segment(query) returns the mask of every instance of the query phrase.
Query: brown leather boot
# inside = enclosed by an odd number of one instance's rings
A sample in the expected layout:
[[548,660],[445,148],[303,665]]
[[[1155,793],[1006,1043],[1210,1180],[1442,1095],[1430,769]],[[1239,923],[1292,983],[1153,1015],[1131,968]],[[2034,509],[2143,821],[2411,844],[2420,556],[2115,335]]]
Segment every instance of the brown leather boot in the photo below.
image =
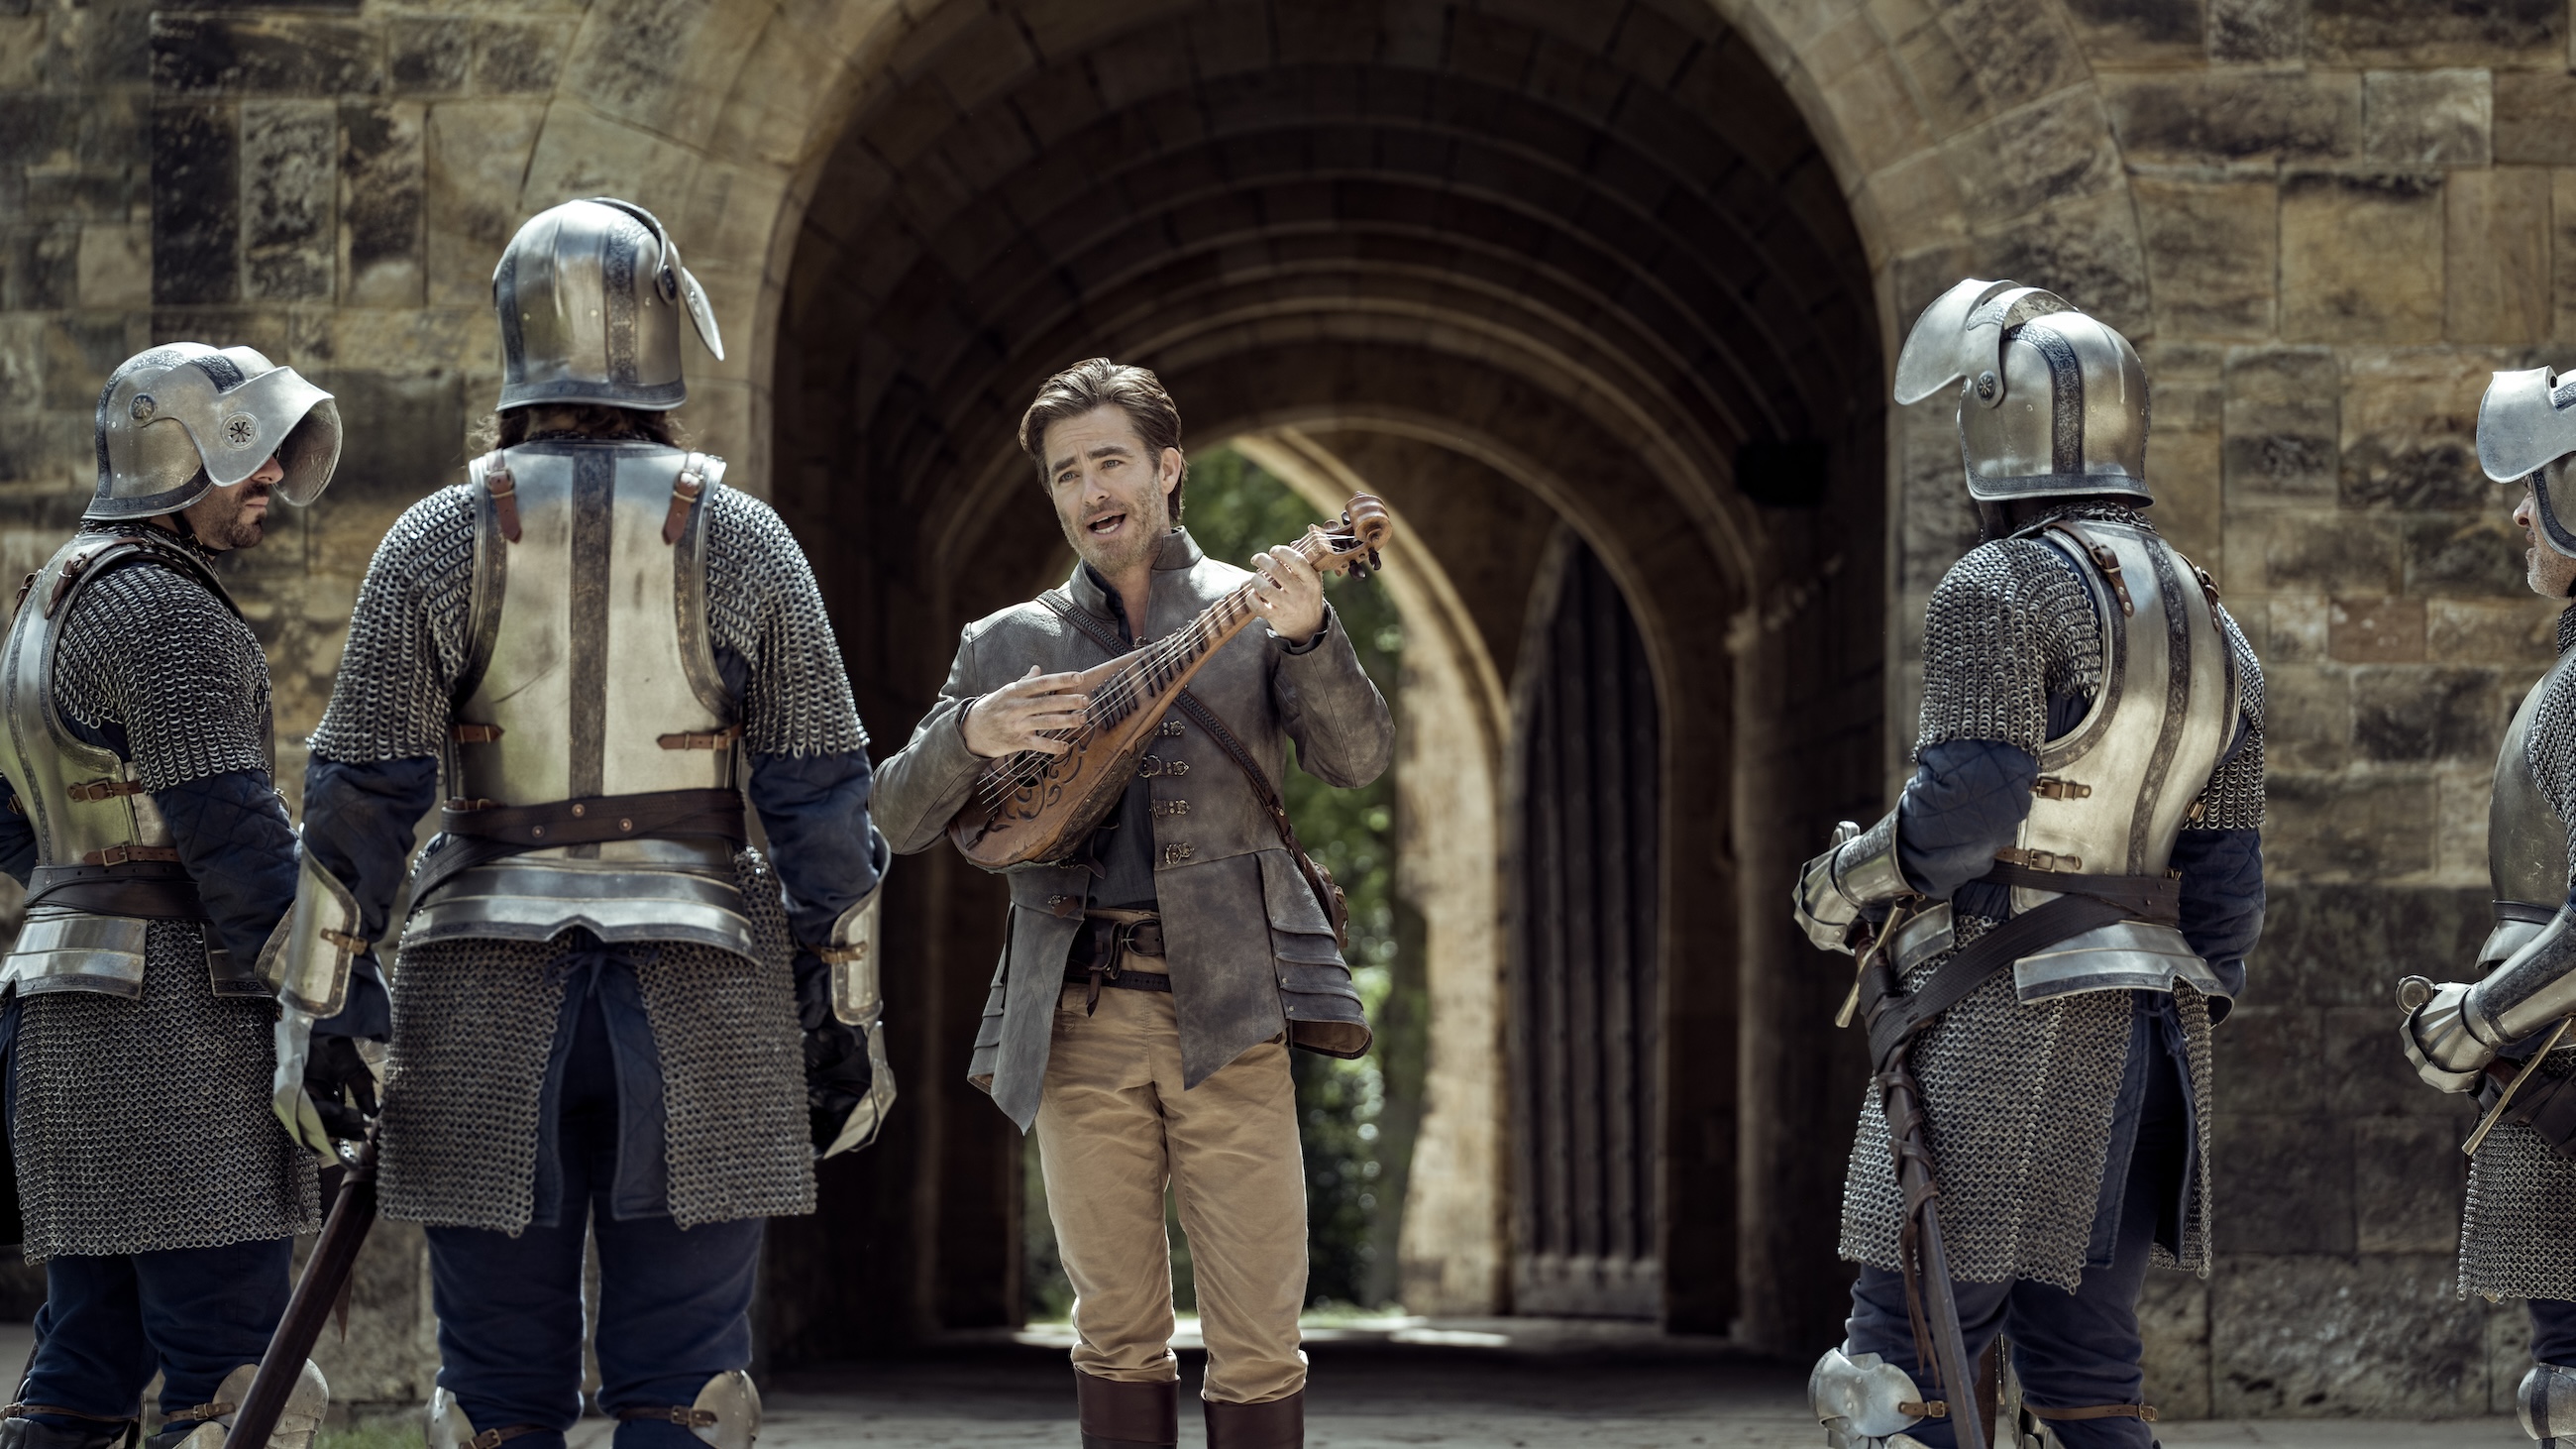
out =
[[1208,1449],[1303,1449],[1303,1389],[1280,1399],[1257,1404],[1238,1404],[1203,1400]]
[[1081,1449],[1170,1449],[1178,1443],[1178,1382],[1121,1382],[1094,1376],[1076,1369],[1077,1396]]

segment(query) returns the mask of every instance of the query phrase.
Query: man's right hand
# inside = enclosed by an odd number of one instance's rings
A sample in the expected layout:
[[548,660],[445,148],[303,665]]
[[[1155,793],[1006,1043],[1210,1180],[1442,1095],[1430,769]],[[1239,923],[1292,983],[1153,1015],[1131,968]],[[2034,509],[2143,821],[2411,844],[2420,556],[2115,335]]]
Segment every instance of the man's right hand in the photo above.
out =
[[1069,751],[1070,744],[1049,734],[1078,728],[1087,718],[1088,695],[1072,692],[1079,677],[1076,673],[1041,674],[1033,664],[1025,675],[1002,688],[977,699],[968,708],[960,725],[966,745],[973,754],[988,759],[1027,750],[1055,756]]
[[2402,1029],[2401,1042],[2411,1064],[2426,1083],[2446,1092],[2459,1093],[2475,1089],[2485,1066],[2497,1056],[2495,1048],[2478,1039],[2469,1028],[2466,1010],[2470,984],[2450,983],[2437,986],[2429,999],[2412,1011]]

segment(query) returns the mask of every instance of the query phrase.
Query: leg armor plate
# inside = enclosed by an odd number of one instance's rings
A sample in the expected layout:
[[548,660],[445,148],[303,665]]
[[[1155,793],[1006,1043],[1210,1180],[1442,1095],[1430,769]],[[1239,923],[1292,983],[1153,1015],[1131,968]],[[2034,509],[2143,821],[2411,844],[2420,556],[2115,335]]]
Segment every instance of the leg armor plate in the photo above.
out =
[[1825,1429],[1828,1449],[1921,1449],[1918,1441],[1903,1432],[1924,1418],[1921,1390],[1904,1370],[1871,1353],[1848,1357],[1838,1348],[1828,1349],[1812,1371],[1809,1386],[1812,1408]]
[[739,1369],[722,1372],[707,1382],[690,1406],[631,1407],[617,1411],[618,1420],[667,1420],[685,1428],[714,1449],[752,1449],[760,1427],[761,1405],[757,1389],[747,1372]]
[[2576,1367],[2538,1363],[2523,1377],[2517,1391],[2517,1406],[2520,1423],[2526,1434],[2548,1449],[2576,1444]]

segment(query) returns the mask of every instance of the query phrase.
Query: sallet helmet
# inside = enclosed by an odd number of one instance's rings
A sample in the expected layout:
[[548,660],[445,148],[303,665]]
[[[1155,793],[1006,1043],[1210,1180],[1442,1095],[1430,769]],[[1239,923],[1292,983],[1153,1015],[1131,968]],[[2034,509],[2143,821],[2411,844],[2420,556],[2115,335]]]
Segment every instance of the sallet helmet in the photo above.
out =
[[504,379],[497,407],[503,410],[538,404],[603,404],[648,412],[675,409],[687,398],[681,359],[680,314],[684,309],[710,352],[720,361],[724,355],[716,322],[701,286],[683,265],[676,245],[651,213],[630,202],[605,197],[567,202],[539,214],[520,227],[497,264],[492,288],[503,341]]
[[248,346],[217,349],[193,341],[159,345],[128,359],[111,374],[101,394],[96,416],[97,487],[83,518],[106,521],[145,518],[184,510],[212,489],[236,487],[275,456],[285,471],[276,495],[299,507],[312,503],[329,483],[340,453],[342,429],[333,396]]
[[1993,502],[2064,496],[2122,495],[2142,505],[2151,502],[2144,461],[2149,419],[2148,387],[2142,363],[2125,336],[2051,293],[2008,281],[1962,280],[1925,309],[1902,349],[1896,369],[1895,400],[1908,405],[1960,382],[1958,417],[1966,481],[1973,498]]
[[2548,366],[2495,373],[2481,403],[2477,436],[2479,459],[2488,477],[2499,482],[2531,481],[2539,532],[2555,551],[2576,558],[2576,478],[2569,478],[2570,469],[2549,466],[2576,453],[2576,375],[2554,375]]

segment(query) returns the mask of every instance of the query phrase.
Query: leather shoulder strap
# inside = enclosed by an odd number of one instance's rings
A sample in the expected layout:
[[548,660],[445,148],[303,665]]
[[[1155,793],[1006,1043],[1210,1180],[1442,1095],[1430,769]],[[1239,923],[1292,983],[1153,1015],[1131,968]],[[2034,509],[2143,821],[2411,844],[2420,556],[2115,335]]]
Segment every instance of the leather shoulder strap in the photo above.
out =
[[44,608],[45,618],[57,617],[91,583],[120,567],[141,563],[157,564],[198,582],[238,619],[242,611],[221,580],[203,560],[175,543],[165,544],[140,533],[119,533],[106,536],[98,548],[74,556],[64,567]]

